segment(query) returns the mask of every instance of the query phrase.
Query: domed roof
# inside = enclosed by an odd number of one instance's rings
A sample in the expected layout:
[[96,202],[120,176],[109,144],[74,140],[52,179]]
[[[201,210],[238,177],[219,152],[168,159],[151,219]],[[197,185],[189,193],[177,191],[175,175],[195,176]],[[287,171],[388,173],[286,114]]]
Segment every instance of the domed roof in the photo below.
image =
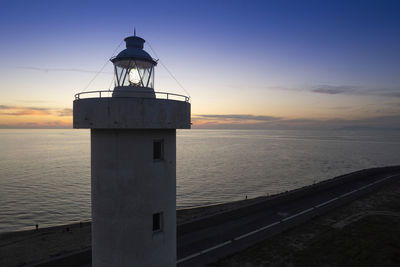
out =
[[126,67],[127,64],[132,65],[127,61],[136,61],[137,66],[145,67],[149,67],[152,65],[157,65],[157,63],[147,52],[143,50],[143,45],[144,47],[145,40],[137,36],[131,36],[124,39],[126,43],[126,48],[122,51],[115,57],[110,60],[117,66]]

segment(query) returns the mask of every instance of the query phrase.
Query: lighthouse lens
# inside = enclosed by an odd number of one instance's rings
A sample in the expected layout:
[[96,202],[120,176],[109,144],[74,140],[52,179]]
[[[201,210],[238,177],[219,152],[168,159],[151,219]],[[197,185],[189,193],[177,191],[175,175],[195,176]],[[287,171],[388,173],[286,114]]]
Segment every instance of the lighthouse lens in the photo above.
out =
[[126,68],[125,67],[115,66],[115,86],[131,86],[140,87],[153,88],[154,82],[154,70],[153,66],[145,68],[134,66]]
[[131,69],[129,72],[129,85],[134,86],[138,86],[143,87],[141,78],[140,77],[139,73],[137,69]]
[[138,86],[142,87],[153,88],[153,67],[149,67],[151,68],[133,68],[129,70],[129,81],[131,86]]

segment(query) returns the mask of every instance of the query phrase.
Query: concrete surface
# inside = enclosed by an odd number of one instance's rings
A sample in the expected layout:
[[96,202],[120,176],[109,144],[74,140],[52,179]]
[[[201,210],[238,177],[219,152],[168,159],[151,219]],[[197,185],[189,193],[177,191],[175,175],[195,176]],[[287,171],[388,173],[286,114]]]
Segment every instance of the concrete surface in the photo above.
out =
[[190,129],[191,123],[190,103],[182,101],[162,99],[143,98],[129,97],[125,98],[119,97],[105,97],[101,98],[94,98],[78,99],[73,102],[73,128],[108,129],[112,128],[115,129]]
[[[92,206],[92,238],[93,266],[175,266],[176,258],[176,130],[132,130],[110,129],[91,129],[91,184]],[[153,159],[153,140],[163,140],[163,159]],[[153,231],[153,216],[157,213],[161,213],[162,230]]]

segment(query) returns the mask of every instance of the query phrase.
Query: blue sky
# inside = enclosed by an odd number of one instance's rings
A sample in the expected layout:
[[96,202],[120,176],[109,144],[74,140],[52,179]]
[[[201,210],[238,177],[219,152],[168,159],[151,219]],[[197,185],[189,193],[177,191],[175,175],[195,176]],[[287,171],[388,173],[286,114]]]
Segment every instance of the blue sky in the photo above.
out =
[[[70,124],[71,116],[64,111],[72,108],[73,93],[85,90],[107,90],[112,78],[112,64],[108,64],[105,69],[91,85],[87,87],[95,72],[111,57],[114,50],[126,36],[131,35],[135,26],[139,35],[147,40],[156,51],[157,56],[145,45],[145,49],[164,63],[184,86],[192,98],[193,122],[200,127],[257,127],[273,128],[294,125],[304,122],[302,127],[336,125],[342,120],[351,125],[365,124],[375,126],[372,122],[384,117],[389,126],[399,121],[400,109],[400,1],[366,1],[2,1],[0,12],[0,107],[0,126],[20,127],[35,125],[64,126]],[[155,78],[156,90],[186,94],[159,64]],[[38,109],[46,110],[45,114],[37,114]],[[275,118],[267,121],[259,119],[266,117]],[[35,115],[28,115],[31,109]],[[71,71],[76,69],[89,71]],[[57,119],[58,114],[64,115]]]

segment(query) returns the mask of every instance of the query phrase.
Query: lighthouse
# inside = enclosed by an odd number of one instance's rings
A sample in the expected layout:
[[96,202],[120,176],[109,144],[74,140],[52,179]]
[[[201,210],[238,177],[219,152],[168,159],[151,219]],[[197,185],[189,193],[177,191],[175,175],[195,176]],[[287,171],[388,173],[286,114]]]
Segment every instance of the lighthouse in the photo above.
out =
[[139,37],[135,35],[125,38],[126,48],[110,60],[114,66],[114,90],[84,92],[76,94],[73,104],[73,128],[90,129],[91,147],[91,189],[92,211],[92,265],[96,267],[101,266],[158,266],[176,266],[176,129],[190,129],[190,105],[188,96],[154,91],[155,68],[157,63],[144,49],[145,40]]

